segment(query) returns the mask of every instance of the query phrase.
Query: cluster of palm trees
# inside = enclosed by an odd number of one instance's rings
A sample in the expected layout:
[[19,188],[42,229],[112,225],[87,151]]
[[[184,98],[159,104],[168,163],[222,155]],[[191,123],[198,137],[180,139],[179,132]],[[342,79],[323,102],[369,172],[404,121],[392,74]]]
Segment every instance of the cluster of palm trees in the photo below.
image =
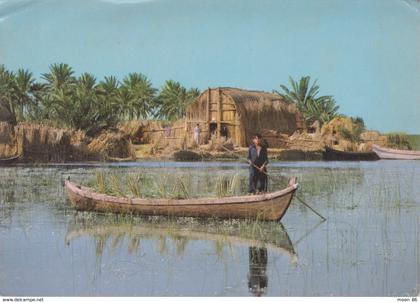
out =
[[287,102],[295,104],[298,110],[301,114],[307,126],[310,126],[314,121],[319,121],[321,125],[330,121],[335,117],[339,116],[338,111],[339,107],[336,102],[333,96],[318,96],[319,90],[316,79],[310,86],[310,76],[305,76],[300,79],[300,81],[294,81],[292,77],[289,77],[290,89],[284,85],[280,85],[282,92],[275,90],[272,91],[282,96]]
[[154,88],[150,80],[144,75],[140,73],[130,73],[120,82],[115,76],[109,76],[98,82],[96,78],[90,73],[84,73],[77,77],[69,64],[51,64],[49,72],[42,75],[42,82],[36,81],[32,73],[28,70],[20,69],[15,73],[8,70],[0,64],[0,102],[9,109],[16,118],[16,122],[25,121],[48,121],[53,122],[58,126],[70,127],[85,130],[88,134],[93,135],[103,129],[114,127],[118,121],[135,119],[158,118],[172,121],[184,116],[186,108],[201,92],[195,88],[187,89],[178,82],[170,80],[166,81],[160,90]]
[[[49,121],[61,126],[85,130],[89,135],[93,135],[104,129],[114,127],[119,121],[124,120],[155,118],[171,121],[176,120],[185,116],[186,107],[199,96],[200,92],[197,88],[186,89],[178,82],[171,80],[166,81],[160,90],[154,88],[150,80],[144,75],[140,73],[130,73],[120,82],[115,76],[109,76],[98,82],[96,78],[90,73],[84,73],[77,77],[69,64],[51,64],[48,73],[42,74],[42,82],[36,81],[32,73],[28,70],[20,69],[15,73],[8,70],[0,64],[0,103],[11,111],[17,122],[24,121]],[[339,107],[332,96],[318,96],[319,88],[316,80],[310,86],[310,76],[301,77],[299,82],[289,78],[291,88],[281,85],[282,93],[273,89],[273,92],[282,95],[287,102],[295,104],[308,127],[315,121],[319,121],[321,125],[328,122],[338,115]]]

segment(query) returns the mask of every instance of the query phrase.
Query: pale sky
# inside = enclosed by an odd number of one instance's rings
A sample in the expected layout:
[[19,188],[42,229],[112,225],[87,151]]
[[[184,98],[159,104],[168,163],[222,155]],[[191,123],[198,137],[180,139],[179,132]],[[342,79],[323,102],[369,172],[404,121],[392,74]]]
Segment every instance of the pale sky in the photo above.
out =
[[287,83],[289,75],[296,79],[306,75],[318,80],[321,94],[333,95],[340,106],[340,113],[363,117],[369,129],[384,131],[401,131],[420,134],[420,2],[416,0],[284,0],[272,1],[250,0],[6,0],[0,0],[0,63],[12,70],[27,68],[39,79],[52,63],[69,63],[77,73],[91,72],[100,80],[106,75],[114,75],[121,79],[130,72],[140,72],[149,77],[157,88],[167,79],[179,80],[184,86],[205,89],[209,87],[226,86],[269,91]]

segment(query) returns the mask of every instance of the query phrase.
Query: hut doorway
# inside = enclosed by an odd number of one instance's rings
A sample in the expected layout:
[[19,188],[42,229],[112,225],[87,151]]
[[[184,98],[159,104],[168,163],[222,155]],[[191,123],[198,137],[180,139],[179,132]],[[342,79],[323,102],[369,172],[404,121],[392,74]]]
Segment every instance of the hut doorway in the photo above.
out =
[[226,138],[226,140],[230,137],[229,134],[228,126],[224,123],[221,123],[220,136]]
[[217,136],[217,123],[215,122],[211,122],[209,125],[209,139],[211,140],[212,138],[216,138]]
[[218,129],[217,124],[216,122],[211,122],[209,125],[209,139],[215,138],[218,137],[223,137],[226,139],[230,138],[230,133],[228,127],[228,125],[224,123],[221,123],[220,130]]

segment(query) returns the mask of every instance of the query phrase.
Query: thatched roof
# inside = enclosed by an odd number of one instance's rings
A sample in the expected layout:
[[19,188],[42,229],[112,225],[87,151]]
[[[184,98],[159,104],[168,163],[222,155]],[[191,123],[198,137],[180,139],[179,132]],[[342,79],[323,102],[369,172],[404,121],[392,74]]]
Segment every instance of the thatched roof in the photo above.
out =
[[304,124],[294,104],[288,104],[281,95],[262,91],[247,90],[228,87],[220,87],[221,93],[231,97],[235,103],[238,112],[244,124],[249,124],[247,128],[251,129],[255,127],[260,128],[254,123],[262,118],[266,121],[261,124],[261,128],[275,129],[279,127],[284,130],[289,128],[289,134],[293,133],[296,128],[304,128]]
[[222,93],[231,96],[235,103],[254,101],[260,102],[265,101],[280,101],[284,102],[284,101],[283,97],[277,94],[265,92],[263,91],[247,90],[229,87],[222,87],[218,89],[220,89]]

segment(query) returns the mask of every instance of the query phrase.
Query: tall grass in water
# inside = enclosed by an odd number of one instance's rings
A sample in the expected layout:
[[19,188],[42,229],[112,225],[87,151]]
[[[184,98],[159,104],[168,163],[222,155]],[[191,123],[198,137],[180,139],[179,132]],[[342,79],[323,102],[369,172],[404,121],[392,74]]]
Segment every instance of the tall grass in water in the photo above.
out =
[[179,177],[178,176],[175,180],[175,182],[172,191],[172,196],[173,198],[182,199],[188,199],[190,196],[191,195],[186,186],[183,180]]
[[226,179],[225,176],[221,175],[219,175],[216,181],[216,191],[215,189],[218,198],[222,198],[226,196],[228,194],[229,180]]
[[185,199],[205,197],[215,197],[222,198],[228,196],[240,195],[242,191],[242,179],[239,173],[231,175],[219,175],[215,177],[209,177],[209,179],[193,179],[190,174],[175,176],[167,174],[156,175],[156,177],[148,178],[141,174],[137,174],[133,173],[125,175],[114,174],[103,172],[96,172],[96,179],[89,180],[90,186],[94,186],[96,191],[105,194],[121,197],[127,196],[137,198],[152,197],[157,198],[180,199]]
[[241,182],[239,173],[236,173],[232,178],[230,182],[230,193],[233,195],[239,195],[241,191]]
[[169,176],[167,175],[161,175],[155,185],[156,191],[158,195],[158,197],[165,198],[169,197],[168,196],[168,192],[167,189]]
[[142,196],[141,188],[140,184],[142,180],[141,174],[140,176],[139,174],[133,175],[129,175],[131,174],[127,175],[127,184],[130,191],[133,196],[136,197],[141,198]]
[[125,196],[124,192],[122,188],[120,179],[114,174],[110,174],[109,178],[110,180],[110,186],[111,194],[117,196]]
[[217,180],[216,181],[216,191],[215,189],[218,198],[240,194],[241,188],[241,182],[239,174],[237,173],[230,179],[227,177],[223,175],[218,176]]
[[105,176],[104,172],[96,172],[96,187],[97,191],[104,194],[108,191],[107,188],[105,177]]

